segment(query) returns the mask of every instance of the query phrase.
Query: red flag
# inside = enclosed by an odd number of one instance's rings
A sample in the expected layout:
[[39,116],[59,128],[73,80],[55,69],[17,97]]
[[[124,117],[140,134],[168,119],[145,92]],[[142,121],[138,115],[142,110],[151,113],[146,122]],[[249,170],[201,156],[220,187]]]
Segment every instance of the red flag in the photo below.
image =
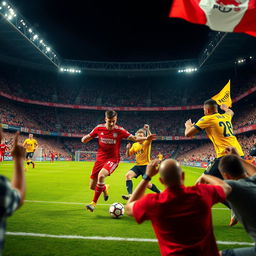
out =
[[176,18],[181,18],[193,23],[202,24],[209,26],[213,30],[225,32],[241,32],[249,34],[256,37],[256,0],[173,0],[173,2],[169,17]]

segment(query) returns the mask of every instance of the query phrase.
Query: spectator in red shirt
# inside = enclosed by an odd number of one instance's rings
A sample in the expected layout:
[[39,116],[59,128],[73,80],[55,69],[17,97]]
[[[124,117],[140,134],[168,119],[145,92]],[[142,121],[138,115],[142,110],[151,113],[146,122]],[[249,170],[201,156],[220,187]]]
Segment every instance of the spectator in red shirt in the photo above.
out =
[[[216,203],[225,201],[229,187],[212,186],[203,184],[198,184],[189,188],[184,186],[184,174],[179,165],[175,160],[167,159],[160,164],[158,169],[159,160],[155,160],[150,163],[142,180],[132,195],[126,206],[126,211],[129,216],[133,216],[139,224],[146,220],[151,220],[157,238],[162,256],[172,255],[175,256],[181,255],[198,256],[219,256],[219,254],[213,232],[212,224],[211,207]],[[167,188],[159,194],[149,194],[143,196],[148,183],[152,177],[158,173],[159,170],[160,176],[160,181]]]

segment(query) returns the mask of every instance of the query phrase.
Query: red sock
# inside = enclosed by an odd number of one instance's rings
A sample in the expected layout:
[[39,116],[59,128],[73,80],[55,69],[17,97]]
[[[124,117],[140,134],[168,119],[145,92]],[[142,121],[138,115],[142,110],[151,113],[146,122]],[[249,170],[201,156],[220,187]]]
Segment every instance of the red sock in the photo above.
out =
[[95,189],[93,201],[96,203],[97,203],[98,199],[100,196],[102,192],[106,190],[105,184],[100,184],[98,182]]

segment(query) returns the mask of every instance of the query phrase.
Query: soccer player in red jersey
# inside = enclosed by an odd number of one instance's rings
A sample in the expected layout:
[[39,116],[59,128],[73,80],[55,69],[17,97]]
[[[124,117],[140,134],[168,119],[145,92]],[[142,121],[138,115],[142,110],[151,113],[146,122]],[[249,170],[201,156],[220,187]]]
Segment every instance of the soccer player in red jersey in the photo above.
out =
[[152,134],[147,137],[138,137],[134,136],[127,131],[122,127],[116,125],[117,121],[117,113],[112,110],[105,112],[105,124],[101,124],[97,126],[88,134],[84,136],[81,140],[84,144],[88,142],[94,138],[98,137],[98,149],[96,161],[93,168],[90,178],[90,189],[94,190],[94,197],[92,202],[85,207],[90,211],[93,212],[97,203],[98,199],[103,191],[104,195],[104,200],[107,201],[108,199],[108,190],[105,184],[105,178],[111,175],[117,167],[119,163],[120,159],[120,151],[121,143],[122,139],[127,139],[135,142],[139,141],[143,141],[147,139],[155,139],[156,135]]
[[55,153],[54,152],[50,152],[50,160],[51,158],[50,162],[53,163],[55,158]]
[[[6,150],[8,150],[7,144],[6,143],[2,143],[1,145],[0,143],[0,161],[1,163],[4,159],[4,157]],[[1,144],[1,140],[0,142]]]

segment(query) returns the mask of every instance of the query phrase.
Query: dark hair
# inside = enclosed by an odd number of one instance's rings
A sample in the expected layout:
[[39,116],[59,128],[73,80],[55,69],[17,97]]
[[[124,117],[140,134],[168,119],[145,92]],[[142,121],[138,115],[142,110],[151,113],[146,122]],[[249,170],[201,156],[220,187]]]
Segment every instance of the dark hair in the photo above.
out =
[[239,157],[235,155],[226,155],[221,159],[219,164],[218,167],[220,171],[226,173],[235,178],[237,178],[244,174],[246,172]]
[[113,110],[109,110],[105,112],[105,117],[109,119],[111,119],[116,116],[117,116],[117,112]]
[[211,107],[217,107],[218,105],[216,101],[212,99],[209,99],[205,101],[204,104],[205,105],[207,105]]

